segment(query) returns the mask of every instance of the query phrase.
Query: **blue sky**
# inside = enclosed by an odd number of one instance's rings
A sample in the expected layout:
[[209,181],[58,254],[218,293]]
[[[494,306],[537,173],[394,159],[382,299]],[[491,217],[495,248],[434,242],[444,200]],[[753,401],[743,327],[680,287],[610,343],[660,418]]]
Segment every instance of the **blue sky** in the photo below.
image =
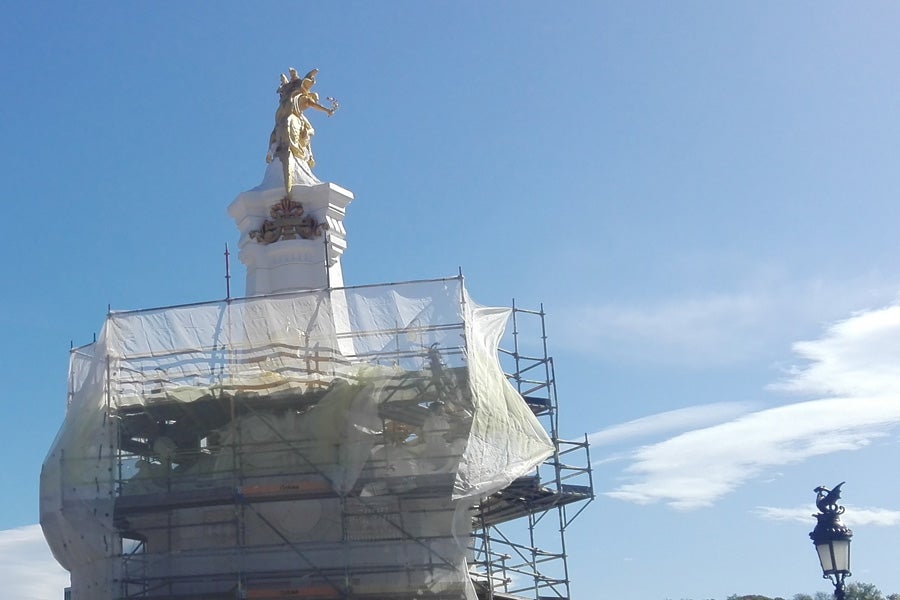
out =
[[564,436],[591,434],[598,499],[569,531],[570,570],[575,598],[723,598],[732,593],[784,595],[825,589],[809,540],[814,486],[846,480],[847,521],[854,529],[854,577],[900,593],[900,577],[891,558],[900,523],[900,485],[894,476],[900,427],[898,219],[900,112],[900,7],[893,3],[777,2],[572,2],[563,5],[529,2],[2,3],[2,203],[7,226],[0,242],[1,376],[6,385],[0,531],[0,586],[42,599],[22,562],[47,560],[35,538],[39,467],[64,415],[68,343],[86,343],[101,326],[107,307],[126,309],[223,298],[222,249],[238,237],[225,206],[262,179],[279,72],[320,68],[317,89],[342,103],[334,119],[312,114],[317,176],[353,190],[343,267],[348,285],[452,275],[462,266],[471,295],[483,304],[545,305],[557,369]]

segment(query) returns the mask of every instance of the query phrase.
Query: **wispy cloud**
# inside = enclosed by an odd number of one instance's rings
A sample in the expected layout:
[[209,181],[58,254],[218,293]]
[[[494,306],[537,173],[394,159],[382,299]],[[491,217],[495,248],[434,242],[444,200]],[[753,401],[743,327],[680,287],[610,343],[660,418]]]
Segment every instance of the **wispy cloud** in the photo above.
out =
[[[869,508],[853,506],[847,506],[848,510],[842,517],[842,521],[849,526],[895,526],[900,525],[900,511],[880,508]],[[795,522],[807,525],[811,522],[810,516],[817,512],[812,504],[807,506],[790,508],[768,507],[762,506],[757,508],[756,513],[766,520]]]
[[762,273],[734,289],[697,296],[673,298],[660,302],[637,302],[625,304],[599,304],[567,307],[557,325],[564,344],[609,359],[637,363],[667,364],[704,369],[743,362],[752,359],[766,359],[792,340],[861,306],[882,304],[895,297],[896,287],[890,287],[868,275],[851,282],[830,283],[818,280],[794,282],[782,274]]
[[[626,481],[607,494],[611,497],[638,503],[665,502],[676,508],[687,509],[708,506],[767,469],[801,462],[813,457],[841,451],[857,450],[891,434],[900,424],[900,368],[893,363],[900,349],[900,306],[890,306],[883,309],[859,313],[828,328],[821,339],[795,344],[794,348],[807,363],[791,370],[789,377],[778,384],[779,389],[808,393],[818,392],[839,393],[833,397],[794,403],[741,415],[722,423],[690,430],[660,442],[644,446],[634,451],[624,472]],[[640,420],[662,429],[667,413]],[[641,428],[631,422],[605,430],[606,434]],[[682,416],[676,410],[670,424],[674,425]],[[602,431],[594,435],[603,439]]]
[[3,591],[3,596],[20,600],[50,600],[62,598],[63,592],[69,581],[68,573],[53,558],[38,524],[9,530],[0,530],[0,587]]
[[[769,340],[757,336],[742,335],[750,332],[771,310],[768,298],[740,292],[732,294],[718,294],[697,298],[680,299],[661,304],[638,306],[603,305],[578,307],[564,311],[565,315],[561,328],[565,343],[593,352],[600,352],[605,356],[632,362],[652,362],[673,363],[685,366],[700,367],[737,362],[758,353],[762,344]],[[742,343],[733,343],[737,338],[743,338]]]
[[900,402],[885,402],[883,398],[847,399],[839,398],[798,403],[756,412],[722,424],[684,433],[662,442],[642,447],[633,453],[632,464],[624,471],[634,482],[622,484],[607,496],[638,503],[665,501],[674,507],[684,509],[708,506],[769,467],[798,463],[812,457],[839,451],[854,450],[865,447],[900,424]]
[[754,405],[744,402],[723,402],[715,404],[692,406],[656,414],[613,426],[591,434],[588,439],[592,446],[621,443],[625,441],[710,425],[723,422],[749,412]]

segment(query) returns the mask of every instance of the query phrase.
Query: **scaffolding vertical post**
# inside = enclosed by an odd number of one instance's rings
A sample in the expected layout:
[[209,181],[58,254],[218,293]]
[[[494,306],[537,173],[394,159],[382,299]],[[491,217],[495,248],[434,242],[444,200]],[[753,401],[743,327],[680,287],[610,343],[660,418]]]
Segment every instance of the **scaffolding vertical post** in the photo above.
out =
[[226,299],[227,301],[231,299],[230,282],[231,277],[230,270],[230,263],[229,259],[230,255],[228,245],[226,242],[225,247],[224,255],[225,259],[225,271],[226,293]]
[[[105,402],[103,418],[103,425],[106,432],[106,443],[110,454],[109,458],[110,466],[108,474],[109,479],[110,493],[113,497],[109,498],[110,502],[114,502],[116,484],[115,479],[116,475],[113,470],[112,462],[115,457],[113,453],[118,444],[114,446],[113,431],[114,427],[111,412],[112,407],[111,396],[112,387],[111,378],[111,358],[109,354],[108,349],[104,349],[106,362],[105,369]],[[116,582],[115,571],[115,561],[109,561],[110,578],[110,582]],[[103,462],[103,456],[104,444],[101,442],[97,459],[100,464],[97,466],[102,466]],[[107,554],[112,554],[113,550],[107,548]],[[118,534],[111,536],[117,539],[113,543],[120,538]],[[120,585],[125,584],[122,581]]]
[[519,345],[518,336],[519,336],[517,315],[518,311],[516,307],[515,299],[512,300],[512,316],[513,328],[512,332],[513,340],[513,356],[515,361],[514,378],[517,390],[521,395],[522,391],[522,382],[520,362]]
[[485,564],[486,595],[485,600],[494,600],[494,585],[493,562],[491,553],[490,534],[490,528],[486,523],[484,517],[484,507],[482,502],[479,506],[480,523],[482,534],[482,546]]

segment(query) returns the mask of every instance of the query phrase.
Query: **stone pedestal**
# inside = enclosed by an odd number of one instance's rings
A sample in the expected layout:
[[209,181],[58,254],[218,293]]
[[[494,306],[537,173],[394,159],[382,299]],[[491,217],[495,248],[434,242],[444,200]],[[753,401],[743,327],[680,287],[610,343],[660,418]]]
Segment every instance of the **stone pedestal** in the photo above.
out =
[[294,185],[287,199],[282,185],[261,187],[240,194],[228,208],[229,215],[234,219],[240,232],[238,257],[247,268],[246,296],[263,295],[287,291],[343,287],[340,258],[346,248],[346,232],[343,225],[346,207],[353,199],[352,193],[333,183],[320,183],[312,185]]

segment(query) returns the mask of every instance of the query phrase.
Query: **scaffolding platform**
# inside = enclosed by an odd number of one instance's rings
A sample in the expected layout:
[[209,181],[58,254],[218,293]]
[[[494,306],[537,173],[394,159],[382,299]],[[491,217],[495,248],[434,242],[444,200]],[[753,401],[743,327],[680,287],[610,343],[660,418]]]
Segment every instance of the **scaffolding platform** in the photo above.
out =
[[593,490],[587,486],[563,485],[558,489],[542,485],[537,475],[518,478],[509,486],[482,501],[480,508],[479,519],[486,526],[495,526],[505,522],[522,518],[537,512],[542,512],[565,505],[593,499]]

